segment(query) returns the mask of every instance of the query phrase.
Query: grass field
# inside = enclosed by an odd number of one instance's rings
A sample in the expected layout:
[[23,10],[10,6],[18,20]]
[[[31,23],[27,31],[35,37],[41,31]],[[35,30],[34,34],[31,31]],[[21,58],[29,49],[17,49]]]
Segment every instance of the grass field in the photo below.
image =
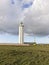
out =
[[37,45],[23,46],[9,45],[0,45],[0,65],[49,65],[49,45],[48,44],[46,45],[41,45],[37,44]]

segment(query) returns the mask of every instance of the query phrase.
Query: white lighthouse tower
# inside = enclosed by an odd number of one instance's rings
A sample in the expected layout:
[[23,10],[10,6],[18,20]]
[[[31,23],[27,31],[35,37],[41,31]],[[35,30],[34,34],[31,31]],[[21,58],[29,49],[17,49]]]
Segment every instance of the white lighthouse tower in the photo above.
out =
[[21,22],[19,26],[19,44],[23,44],[24,42],[24,24]]

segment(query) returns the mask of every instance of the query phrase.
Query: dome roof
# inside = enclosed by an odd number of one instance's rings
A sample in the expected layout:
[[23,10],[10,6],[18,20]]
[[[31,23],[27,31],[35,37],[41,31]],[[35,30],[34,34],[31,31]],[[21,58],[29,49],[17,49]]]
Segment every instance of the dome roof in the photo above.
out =
[[20,26],[24,27],[23,21],[22,23],[21,21]]

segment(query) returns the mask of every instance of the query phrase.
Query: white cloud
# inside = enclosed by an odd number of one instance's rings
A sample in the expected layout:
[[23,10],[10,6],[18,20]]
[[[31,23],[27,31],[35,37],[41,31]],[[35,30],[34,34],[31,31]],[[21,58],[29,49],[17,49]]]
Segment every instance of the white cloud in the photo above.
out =
[[[4,1],[3,0],[0,0],[0,33],[10,33],[10,34],[18,34],[18,26],[19,26],[19,22],[23,21],[25,26],[24,30],[25,29],[25,33],[33,35],[32,34],[35,34],[35,35],[42,35],[42,36],[49,35],[49,0],[14,0],[14,4],[11,3],[11,0],[4,0]],[[27,4],[31,2],[33,2],[33,4],[29,7],[28,8],[22,9],[22,7],[24,4]],[[34,2],[33,1],[34,1]]]
[[26,25],[25,28],[26,32],[30,34],[31,33],[32,34],[46,36],[44,35],[49,35],[49,0],[48,1],[44,0],[45,1],[41,0],[35,0],[33,5],[28,9],[28,12],[27,12],[24,20],[25,24],[29,24],[27,25],[29,26]]
[[[20,4],[20,1],[16,0],[14,0],[14,4],[12,4],[12,0],[3,0],[5,1],[1,0],[0,1],[0,32],[2,33],[6,32],[5,33],[17,34],[18,32],[18,25],[17,24],[21,21],[23,20],[24,14],[22,9],[23,3],[23,2],[22,0]],[[26,2],[25,1],[25,3],[26,3]]]

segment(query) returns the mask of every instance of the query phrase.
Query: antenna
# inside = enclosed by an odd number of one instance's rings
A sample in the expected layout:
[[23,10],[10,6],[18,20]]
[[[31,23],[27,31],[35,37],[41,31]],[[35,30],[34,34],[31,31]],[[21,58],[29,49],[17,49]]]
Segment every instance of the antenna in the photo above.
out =
[[36,42],[36,38],[34,34],[34,42]]

